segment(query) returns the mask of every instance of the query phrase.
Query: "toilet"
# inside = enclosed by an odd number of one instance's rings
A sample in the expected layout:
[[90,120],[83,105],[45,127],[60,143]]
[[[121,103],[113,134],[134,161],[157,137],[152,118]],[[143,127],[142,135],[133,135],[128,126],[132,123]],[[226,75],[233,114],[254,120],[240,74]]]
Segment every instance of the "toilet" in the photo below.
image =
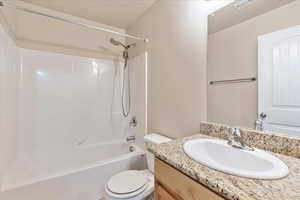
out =
[[[108,181],[105,186],[106,200],[142,200],[146,199],[153,193],[154,189],[154,155],[150,152],[146,150],[147,165],[148,163],[148,169],[144,170],[127,170],[114,175]],[[151,144],[158,144],[171,141],[171,139],[164,136],[157,134],[153,133],[145,136],[144,141],[146,145]]]

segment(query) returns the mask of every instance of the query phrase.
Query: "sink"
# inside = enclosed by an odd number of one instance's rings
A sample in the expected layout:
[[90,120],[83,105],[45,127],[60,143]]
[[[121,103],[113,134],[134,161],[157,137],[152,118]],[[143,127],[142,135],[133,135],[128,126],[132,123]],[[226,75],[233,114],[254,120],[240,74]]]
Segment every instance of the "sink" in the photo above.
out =
[[250,178],[257,179],[278,179],[287,176],[289,172],[288,168],[285,163],[284,163],[276,157],[267,152],[257,149],[253,151],[246,150],[235,148],[227,144],[227,141],[223,140],[213,139],[196,139],[185,142],[183,146],[184,152],[192,159],[201,164],[213,169],[226,173],[237,176]]

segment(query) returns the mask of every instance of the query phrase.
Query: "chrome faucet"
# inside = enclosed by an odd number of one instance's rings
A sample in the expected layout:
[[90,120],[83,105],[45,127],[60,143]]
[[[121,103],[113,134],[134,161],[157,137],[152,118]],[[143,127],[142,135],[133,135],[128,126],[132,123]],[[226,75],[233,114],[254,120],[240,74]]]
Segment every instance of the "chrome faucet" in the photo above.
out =
[[137,126],[137,120],[135,116],[133,117],[132,117],[129,123],[129,126],[134,128],[135,127]]
[[126,139],[127,142],[131,142],[136,140],[136,137],[134,136],[128,136]]
[[261,113],[260,115],[259,113],[257,120],[255,122],[255,130],[262,131],[264,130],[264,120],[266,119],[267,115],[265,113]]
[[244,143],[240,129],[236,128],[232,128],[231,127],[230,132],[228,139],[228,145],[229,145],[235,148],[238,148],[243,150],[247,150],[254,151],[254,148],[248,146]]

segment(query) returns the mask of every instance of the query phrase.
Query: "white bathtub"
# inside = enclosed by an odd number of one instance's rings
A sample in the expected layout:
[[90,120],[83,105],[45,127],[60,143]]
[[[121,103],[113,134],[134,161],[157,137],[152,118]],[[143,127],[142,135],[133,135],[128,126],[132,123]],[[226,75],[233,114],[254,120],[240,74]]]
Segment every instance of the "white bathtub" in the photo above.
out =
[[[38,176],[19,183],[20,184],[3,185],[0,195],[0,200],[98,200],[103,198],[103,192],[104,186],[108,179],[114,174],[121,171],[129,169],[143,169],[146,167],[145,156],[145,151],[134,145],[132,145],[135,149],[134,153],[129,151],[129,144],[121,143],[113,145],[98,145],[94,147],[88,146],[78,148],[78,152],[72,155],[74,159],[67,159],[66,162],[60,162],[59,165],[51,164],[46,171],[50,174],[46,177]],[[48,172],[59,168],[60,169],[59,173],[52,174]],[[98,147],[100,151],[95,151]]]

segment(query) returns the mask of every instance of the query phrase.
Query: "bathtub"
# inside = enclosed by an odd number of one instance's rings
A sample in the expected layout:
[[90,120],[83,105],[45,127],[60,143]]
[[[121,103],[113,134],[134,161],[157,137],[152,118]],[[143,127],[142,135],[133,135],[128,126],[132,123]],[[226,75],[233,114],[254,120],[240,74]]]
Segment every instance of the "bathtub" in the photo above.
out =
[[[67,162],[55,162],[58,163],[47,167],[42,173],[23,179],[27,176],[19,176],[17,173],[13,173],[14,170],[5,178],[11,180],[19,178],[19,180],[10,181],[3,181],[0,195],[0,199],[7,200],[98,200],[104,198],[104,185],[112,175],[121,171],[131,169],[146,169],[146,164],[145,151],[135,145],[131,145],[127,143],[113,143],[115,144],[87,145],[80,145],[72,157],[75,159],[66,159]],[[130,146],[134,148],[133,152],[130,151]],[[27,170],[17,169],[23,171]]]

